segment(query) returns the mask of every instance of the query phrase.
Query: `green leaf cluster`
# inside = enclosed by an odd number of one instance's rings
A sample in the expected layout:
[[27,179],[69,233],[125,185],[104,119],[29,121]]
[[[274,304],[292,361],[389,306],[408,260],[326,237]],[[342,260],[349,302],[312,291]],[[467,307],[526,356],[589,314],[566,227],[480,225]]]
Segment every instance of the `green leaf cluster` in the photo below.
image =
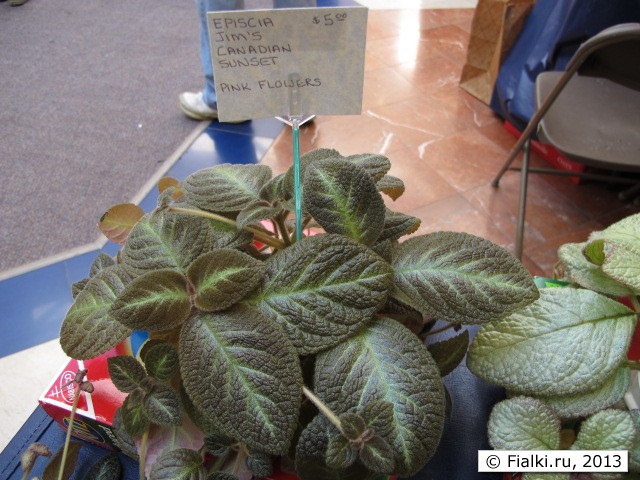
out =
[[[427,335],[436,318],[454,326],[483,323],[507,317],[537,299],[538,291],[523,265],[504,249],[482,238],[458,232],[437,232],[399,241],[420,229],[420,219],[392,210],[390,206],[404,191],[403,181],[389,174],[391,164],[385,156],[374,154],[344,156],[332,149],[318,149],[301,157],[303,224],[318,234],[297,238],[290,225],[295,224],[293,167],[277,177],[264,165],[219,165],[193,173],[183,181],[163,179],[158,207],[147,215],[108,216],[124,245],[116,258],[99,255],[88,278],[74,285],[75,301],[62,325],[61,346],[71,356],[83,359],[103,354],[135,330],[149,331],[150,341],[142,350],[141,361],[120,356],[108,360],[113,382],[129,396],[115,418],[120,442],[128,452],[159,428],[176,429],[191,419],[206,436],[206,447],[216,458],[215,478],[232,478],[241,466],[259,475],[266,473],[272,455],[293,455],[300,478],[373,478],[377,473],[414,474],[433,456],[442,435],[447,398],[441,378],[452,371],[465,356],[470,339],[467,333],[427,346],[418,334]],[[192,447],[165,450],[150,469],[152,478],[201,478],[200,457]]]
[[469,349],[467,364],[471,371],[486,381],[504,386],[515,397],[495,406],[489,424],[489,439],[494,448],[519,449],[559,449],[561,425],[578,433],[573,448],[590,449],[627,449],[632,459],[635,451],[636,426],[628,413],[615,409],[626,393],[630,383],[630,368],[638,369],[638,363],[627,361],[627,352],[636,327],[640,308],[637,297],[640,266],[640,215],[633,215],[599,232],[594,232],[586,242],[562,245],[558,252],[560,261],[555,271],[559,278],[569,283],[566,287],[542,289],[538,300],[503,319],[487,323],[480,328]]

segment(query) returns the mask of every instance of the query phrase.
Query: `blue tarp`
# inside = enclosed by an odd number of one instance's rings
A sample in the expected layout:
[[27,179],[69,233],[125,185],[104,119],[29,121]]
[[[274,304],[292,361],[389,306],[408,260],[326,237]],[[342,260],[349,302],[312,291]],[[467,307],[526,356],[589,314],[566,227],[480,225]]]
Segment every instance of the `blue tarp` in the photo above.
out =
[[535,5],[519,36],[501,67],[492,97],[491,108],[498,114],[522,130],[534,112],[534,85],[537,74],[543,71],[562,70],[581,43],[607,27],[621,23],[640,22],[640,0],[537,0]]

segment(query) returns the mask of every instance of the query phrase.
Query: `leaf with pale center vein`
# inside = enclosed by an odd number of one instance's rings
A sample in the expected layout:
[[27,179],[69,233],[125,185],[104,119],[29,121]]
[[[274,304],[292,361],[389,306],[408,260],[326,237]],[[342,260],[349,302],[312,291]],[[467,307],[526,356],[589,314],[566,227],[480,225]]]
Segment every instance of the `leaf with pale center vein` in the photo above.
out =
[[616,301],[589,290],[566,288],[547,288],[540,291],[540,300],[502,320],[483,325],[474,338],[467,357],[467,365],[474,374],[489,382],[501,385],[515,392],[539,396],[569,395],[589,391],[603,384],[623,362],[636,324],[636,316],[633,311]]
[[131,282],[118,297],[110,309],[110,314],[121,323],[133,329],[156,331],[168,330],[180,325],[189,315],[191,311],[191,305],[187,288],[187,279],[180,273],[173,270],[159,270],[144,274]]
[[388,264],[365,246],[338,235],[317,235],[303,240],[269,258],[266,263],[266,275],[259,292],[248,300],[267,316],[278,322],[302,356],[331,347],[359,331],[385,303],[392,273]]
[[265,268],[263,263],[244,253],[233,249],[218,249],[203,255],[194,261],[189,267],[187,273],[188,278],[195,287],[196,293],[195,303],[201,310],[210,311],[218,311],[228,308],[239,301],[256,288],[261,281]]
[[132,329],[120,323],[108,313],[110,308],[117,297],[131,280],[130,273],[122,266],[116,265],[102,270],[91,278],[85,287],[77,296],[75,302],[69,310],[63,322],[60,335],[60,343],[66,354],[73,358],[80,359],[93,358],[104,353],[132,334]]
[[174,450],[162,455],[155,463],[150,473],[149,480],[204,480],[206,477],[206,471],[203,465],[203,458],[198,452],[188,449],[181,448]]
[[210,168],[197,171],[186,178],[183,183],[186,201],[198,208],[212,212],[239,212],[249,205],[260,200],[259,193],[263,186],[267,184],[273,175],[270,167],[263,165],[244,165],[222,164]]
[[537,299],[539,295],[532,278],[520,261],[503,248],[485,239],[464,233],[452,232],[436,232],[409,239],[398,246],[393,255],[394,279],[393,296],[428,315],[453,323],[479,324],[502,318]]
[[296,351],[275,323],[271,321],[255,309],[240,304],[227,311],[212,313],[201,313],[189,319],[182,328],[179,347],[180,365],[185,389],[196,407],[205,416],[214,418],[226,434],[247,444],[250,448],[273,454],[283,454],[287,451],[296,427],[301,400],[302,376]]
[[394,472],[400,475],[411,475],[418,471],[433,455],[438,445],[443,429],[445,404],[443,388],[438,367],[421,341],[407,329],[393,320],[385,318],[378,318],[355,336],[331,349],[317,355],[314,384],[316,394],[333,412],[361,411],[368,402],[385,401],[393,405],[392,428],[385,432],[387,440],[394,453],[395,465]]

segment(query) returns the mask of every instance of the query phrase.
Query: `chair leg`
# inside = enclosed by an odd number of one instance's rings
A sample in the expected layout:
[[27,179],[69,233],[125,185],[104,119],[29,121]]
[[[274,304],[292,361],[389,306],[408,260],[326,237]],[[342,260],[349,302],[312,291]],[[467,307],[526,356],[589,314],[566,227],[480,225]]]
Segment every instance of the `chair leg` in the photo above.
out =
[[526,203],[529,168],[530,146],[530,139],[527,139],[524,144],[524,151],[521,172],[521,183],[520,190],[516,236],[515,254],[518,259],[522,258],[524,235],[524,227]]
[[[523,134],[527,132],[523,132],[513,148],[509,156],[495,177],[491,182],[492,186],[497,188],[499,186],[499,182],[504,173],[508,170],[522,148],[530,137]],[[529,128],[527,126],[527,131]]]

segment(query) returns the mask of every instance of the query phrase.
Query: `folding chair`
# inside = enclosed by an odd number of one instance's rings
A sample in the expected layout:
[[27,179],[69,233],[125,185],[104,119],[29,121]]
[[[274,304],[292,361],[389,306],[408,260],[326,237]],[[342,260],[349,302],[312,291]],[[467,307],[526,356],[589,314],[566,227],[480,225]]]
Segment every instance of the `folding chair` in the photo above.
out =
[[[529,167],[530,141],[534,134],[544,143],[550,144],[574,161],[593,168],[625,172],[640,172],[640,23],[629,23],[614,26],[606,29],[584,42],[570,60],[564,72],[542,72],[537,76],[535,84],[536,111],[504,164],[491,184],[498,188],[500,179],[508,169],[521,170],[521,180],[516,237],[515,253],[518,258],[522,256],[528,173],[539,173],[571,176],[617,183],[633,184],[640,189],[637,179],[620,176]],[[512,168],[511,164],[524,146],[523,162],[520,168]]]

